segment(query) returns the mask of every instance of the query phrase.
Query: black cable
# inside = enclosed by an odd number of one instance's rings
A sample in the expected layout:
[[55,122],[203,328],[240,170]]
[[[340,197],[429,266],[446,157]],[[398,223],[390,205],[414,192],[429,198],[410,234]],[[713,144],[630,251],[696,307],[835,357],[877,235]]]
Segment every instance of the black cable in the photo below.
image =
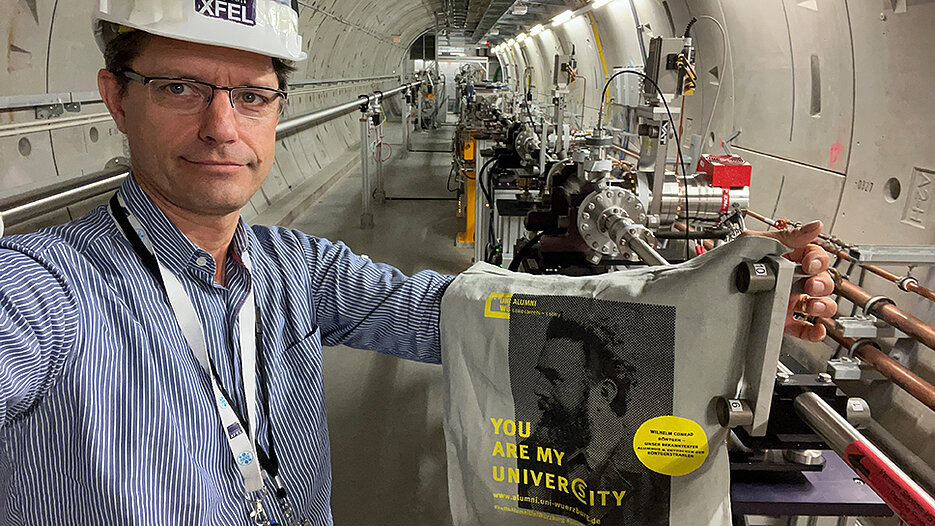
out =
[[539,242],[543,236],[548,232],[544,230],[538,233],[520,248],[516,253],[510,264],[509,269],[511,271],[517,271],[521,263],[527,256],[533,245]]
[[451,184],[455,171],[455,166],[456,165],[452,164],[448,177],[446,185],[446,189],[450,192],[455,192],[459,189],[458,188],[454,188],[454,189],[451,188]]
[[489,166],[499,158],[493,157],[486,162],[476,176],[483,195],[488,200],[486,201],[491,204],[492,196],[484,186],[484,179],[483,177]]
[[684,33],[683,38],[688,38],[690,35],[691,30],[698,20],[696,17],[693,17],[687,25]]
[[[685,221],[686,231],[685,242],[686,260],[690,259],[689,246],[690,218],[689,211],[689,189],[687,183],[687,171],[681,149],[680,138],[664,94],[656,82],[644,73],[633,70],[621,70],[613,75],[607,80],[601,93],[601,99],[599,107],[598,124],[598,130],[602,130],[602,122],[603,108],[609,86],[614,79],[623,74],[634,74],[639,76],[650,83],[655,89],[666,110],[669,122],[676,141],[677,149],[677,161],[681,165],[684,184],[685,206]],[[660,139],[662,130],[660,130]],[[659,199],[663,198],[659,195]]]

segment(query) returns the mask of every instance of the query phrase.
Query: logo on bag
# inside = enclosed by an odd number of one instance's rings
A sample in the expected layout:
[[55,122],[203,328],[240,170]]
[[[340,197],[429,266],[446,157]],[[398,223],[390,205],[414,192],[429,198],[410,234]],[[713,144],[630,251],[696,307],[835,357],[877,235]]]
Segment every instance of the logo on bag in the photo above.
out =
[[491,318],[510,319],[510,307],[513,294],[511,293],[492,293],[486,298],[484,313],[485,317]]
[[256,25],[256,0],[195,0],[195,8],[197,13],[209,17],[239,23],[245,25],[252,26]]

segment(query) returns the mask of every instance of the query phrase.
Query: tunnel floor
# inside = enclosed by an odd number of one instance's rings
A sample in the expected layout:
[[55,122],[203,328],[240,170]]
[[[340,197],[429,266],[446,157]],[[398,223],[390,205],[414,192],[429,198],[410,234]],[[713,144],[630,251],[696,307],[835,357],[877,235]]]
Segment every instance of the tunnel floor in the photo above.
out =
[[[448,502],[445,443],[442,422],[445,401],[441,366],[410,362],[372,352],[336,347],[324,349],[323,370],[331,440],[333,481],[332,504],[335,524],[399,525],[410,524],[447,526],[451,523]],[[457,200],[390,200],[374,207],[374,229],[361,230],[361,177],[359,167],[333,185],[321,198],[290,225],[315,236],[344,241],[355,253],[368,255],[375,261],[391,264],[408,274],[427,268],[452,275],[467,269],[473,260],[472,246],[455,247],[456,234],[463,229],[464,219],[457,218]],[[391,159],[385,164],[385,187],[388,197],[452,198],[456,195],[445,190],[452,156],[448,151],[455,128],[445,125],[434,131],[412,134],[413,150],[444,150],[444,153],[411,153],[401,158],[402,129],[400,123],[386,123],[386,140],[393,148]]]
[[456,234],[464,228],[464,219],[457,217],[457,200],[425,200],[428,199],[454,199],[456,194],[446,189],[451,160],[449,151],[454,127],[442,126],[436,130],[412,133],[412,149],[444,151],[431,153],[413,152],[403,156],[401,123],[385,123],[386,142],[392,149],[389,160],[384,165],[385,188],[388,199],[385,204],[375,204],[373,209],[374,227],[370,230],[360,229],[361,201],[361,176],[359,168],[343,178],[327,191],[320,200],[298,216],[291,226],[312,235],[345,242],[355,253],[367,255],[377,262],[390,263],[409,275],[425,268],[453,274],[463,271],[471,264],[473,249],[469,247],[455,247]]

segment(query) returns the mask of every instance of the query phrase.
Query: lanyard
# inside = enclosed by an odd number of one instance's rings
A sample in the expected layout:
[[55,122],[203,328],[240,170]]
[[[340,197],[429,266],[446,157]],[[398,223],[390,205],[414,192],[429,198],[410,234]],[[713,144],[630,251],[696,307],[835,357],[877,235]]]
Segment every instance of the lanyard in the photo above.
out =
[[[246,500],[251,517],[256,525],[269,525],[269,520],[261,502],[265,495],[264,476],[268,475],[276,490],[276,496],[287,524],[296,524],[291,507],[286,499],[287,493],[278,476],[278,459],[275,453],[272,431],[272,422],[268,420],[267,433],[269,455],[256,442],[256,373],[258,368],[263,392],[263,408],[269,420],[269,393],[264,354],[262,350],[262,323],[259,309],[256,304],[252,285],[238,313],[239,336],[241,353],[241,368],[247,414],[246,421],[230,402],[231,398],[221,383],[213,363],[208,355],[205,335],[193,303],[186,293],[180,280],[159,261],[154,247],[141,223],[127,208],[119,192],[110,201],[111,215],[129,241],[140,260],[166,292],[171,307],[184,337],[198,362],[211,378],[213,397],[233,458],[244,480]],[[249,254],[244,250],[241,259],[248,272],[253,272]]]

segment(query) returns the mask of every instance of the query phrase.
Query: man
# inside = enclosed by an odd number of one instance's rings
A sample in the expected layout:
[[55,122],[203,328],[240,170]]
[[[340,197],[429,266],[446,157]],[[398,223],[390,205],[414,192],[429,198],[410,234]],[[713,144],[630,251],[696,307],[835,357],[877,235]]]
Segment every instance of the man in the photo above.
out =
[[[632,429],[628,429],[625,418],[632,388],[636,382],[636,369],[631,360],[639,357],[638,336],[625,334],[639,324],[629,325],[621,321],[629,316],[617,310],[613,320],[567,313],[551,318],[546,329],[545,342],[536,366],[540,376],[535,391],[542,414],[527,442],[532,450],[542,447],[565,453],[562,463],[530,462],[522,466],[535,471],[551,472],[569,481],[582,480],[588,490],[607,492],[592,505],[586,492],[577,493],[573,484],[561,491],[550,491],[542,487],[520,485],[520,494],[548,502],[564,504],[561,508],[549,505],[532,508],[566,515],[587,524],[583,515],[607,524],[667,525],[668,478],[639,468],[632,450]],[[656,351],[657,364],[643,366],[652,368],[658,381],[671,377],[671,359],[675,340],[668,342],[650,342]],[[670,414],[671,398],[665,403],[664,396],[672,391],[664,386],[658,393],[644,390],[643,413]],[[620,503],[614,495],[623,496]]]
[[[0,495],[0,525],[143,524],[263,524],[268,513],[275,521],[291,515],[315,525],[330,525],[330,459],[321,374],[321,345],[347,345],[431,363],[441,362],[438,328],[440,298],[451,278],[425,271],[408,278],[393,268],[353,255],[345,246],[282,228],[246,227],[239,213],[266,177],[273,163],[276,126],[282,113],[289,62],[304,59],[295,8],[276,0],[225,1],[153,1],[103,0],[94,21],[107,66],[97,74],[100,93],[119,129],[128,137],[133,172],[111,203],[68,225],[0,241]],[[810,295],[828,294],[828,284],[816,281]],[[812,252],[818,273],[828,262]]]

